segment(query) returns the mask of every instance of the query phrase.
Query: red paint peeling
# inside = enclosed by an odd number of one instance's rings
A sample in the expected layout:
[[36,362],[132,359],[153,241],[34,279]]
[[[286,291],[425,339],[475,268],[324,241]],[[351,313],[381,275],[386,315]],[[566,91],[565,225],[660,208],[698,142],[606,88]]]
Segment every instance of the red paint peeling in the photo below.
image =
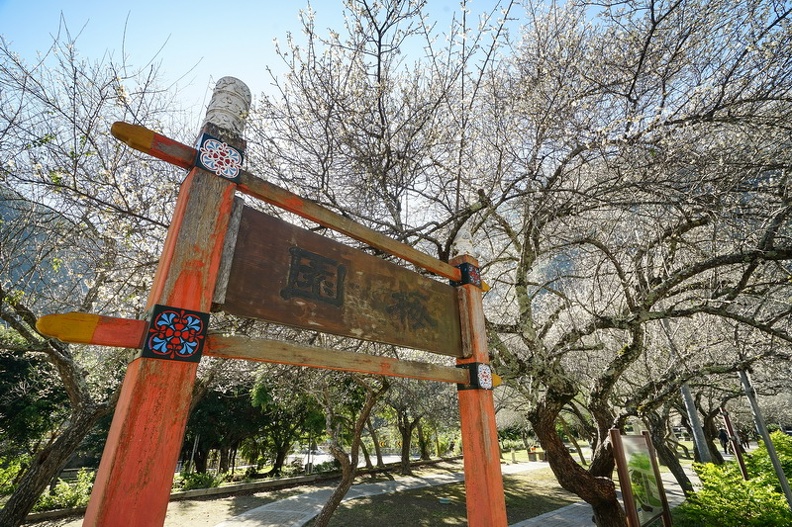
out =
[[303,200],[296,196],[285,198],[287,199],[282,200],[281,205],[286,209],[293,212],[302,211],[303,207]]

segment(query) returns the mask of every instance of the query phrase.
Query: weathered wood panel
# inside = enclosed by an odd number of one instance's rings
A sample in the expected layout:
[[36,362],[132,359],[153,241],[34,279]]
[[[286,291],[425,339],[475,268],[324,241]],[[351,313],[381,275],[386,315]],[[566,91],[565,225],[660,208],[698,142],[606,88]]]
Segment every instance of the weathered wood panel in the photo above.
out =
[[226,297],[221,309],[227,313],[314,330],[430,351],[451,356],[461,356],[461,330],[455,289],[449,285],[431,279],[247,207],[242,214],[235,252],[226,289]]

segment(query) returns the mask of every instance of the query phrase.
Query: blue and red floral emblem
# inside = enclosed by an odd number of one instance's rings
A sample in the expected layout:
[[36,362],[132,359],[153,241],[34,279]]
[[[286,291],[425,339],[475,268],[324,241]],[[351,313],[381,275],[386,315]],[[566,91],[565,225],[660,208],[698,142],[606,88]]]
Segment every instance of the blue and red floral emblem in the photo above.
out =
[[209,314],[189,311],[182,309],[155,305],[142,355],[144,357],[176,360],[190,362],[199,362],[201,353],[205,341],[209,318]]
[[465,262],[457,266],[461,272],[461,281],[457,282],[451,281],[451,285],[456,286],[468,284],[471,284],[477,287],[482,287],[482,283],[479,268],[470,263]]
[[198,150],[197,165],[219,176],[233,181],[237,181],[241,170],[243,156],[241,152],[222,141],[208,134],[203,134],[199,143]]

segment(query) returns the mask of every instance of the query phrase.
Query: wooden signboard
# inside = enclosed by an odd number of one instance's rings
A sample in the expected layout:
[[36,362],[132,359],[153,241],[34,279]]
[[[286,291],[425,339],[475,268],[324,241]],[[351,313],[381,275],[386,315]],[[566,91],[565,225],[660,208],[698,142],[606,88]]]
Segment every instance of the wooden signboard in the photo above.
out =
[[[182,444],[198,363],[202,355],[270,362],[456,383],[458,388],[469,526],[474,527],[503,527],[507,525],[492,389],[497,383],[489,363],[482,299],[483,285],[475,259],[464,254],[445,263],[241,170],[244,142],[241,133],[250,102],[250,91],[236,78],[219,79],[196,150],[138,125],[115,123],[112,134],[134,148],[189,170],[181,189],[150,296],[147,320],[131,320],[84,313],[54,314],[38,319],[39,332],[69,342],[136,348],[142,349],[128,367],[83,525],[94,527],[155,526],[164,522],[173,473]],[[209,333],[210,307],[236,315],[367,340],[378,341],[457,357],[456,367],[420,363],[281,342]],[[238,204],[237,190],[358,240],[451,280],[454,286],[431,279]]]
[[245,206],[241,218],[224,298],[216,298],[222,311],[239,316],[248,317],[366,340],[371,340],[458,357],[462,356],[460,320],[456,288],[293,225]]
[[660,517],[665,527],[671,527],[670,513],[654,451],[650,438],[646,432],[641,435],[621,435],[620,430],[613,428],[610,432],[613,449],[629,527],[643,527],[652,523]]

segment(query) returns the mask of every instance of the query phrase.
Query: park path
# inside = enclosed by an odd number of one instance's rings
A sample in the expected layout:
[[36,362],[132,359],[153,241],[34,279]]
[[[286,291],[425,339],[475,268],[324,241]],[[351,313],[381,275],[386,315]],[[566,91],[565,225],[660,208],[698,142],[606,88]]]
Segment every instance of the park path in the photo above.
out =
[[[327,488],[307,492],[255,508],[217,524],[215,527],[302,527],[317,515],[334,488]],[[465,480],[462,472],[435,473],[422,477],[400,477],[396,480],[372,483],[363,483],[354,485],[347,494],[343,501],[362,497],[459,482]],[[587,503],[579,502],[515,524],[509,527],[584,527],[591,524],[591,508]],[[683,493],[671,475],[663,473],[663,482],[670,506],[680,503],[684,500]],[[547,467],[547,463],[537,462],[528,462],[500,466],[504,475],[530,471]]]

